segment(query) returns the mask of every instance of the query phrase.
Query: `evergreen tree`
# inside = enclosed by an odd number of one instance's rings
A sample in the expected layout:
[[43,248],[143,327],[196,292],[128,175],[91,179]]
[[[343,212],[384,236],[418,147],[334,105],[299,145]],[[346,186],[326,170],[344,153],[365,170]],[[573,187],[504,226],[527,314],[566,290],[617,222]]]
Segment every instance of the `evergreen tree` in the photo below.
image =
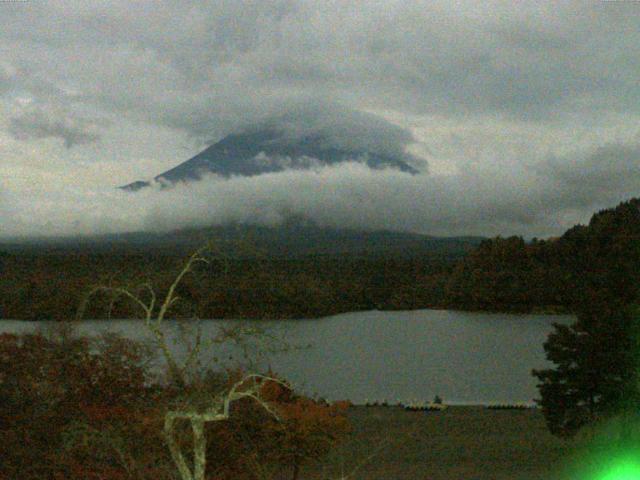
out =
[[571,437],[584,426],[598,420],[637,411],[640,401],[640,319],[636,309],[616,302],[606,302],[594,298],[587,308],[582,309],[576,322],[571,325],[554,324],[555,330],[544,345],[548,361],[555,363],[555,368],[531,372],[541,381],[538,386],[541,398],[537,401],[541,407],[550,431],[559,436]]

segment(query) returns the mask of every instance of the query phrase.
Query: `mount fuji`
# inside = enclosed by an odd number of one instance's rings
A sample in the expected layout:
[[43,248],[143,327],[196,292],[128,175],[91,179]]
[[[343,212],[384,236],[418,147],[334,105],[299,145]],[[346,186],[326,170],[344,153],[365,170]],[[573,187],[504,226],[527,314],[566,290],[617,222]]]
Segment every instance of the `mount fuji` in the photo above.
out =
[[[420,173],[413,165],[420,163],[412,155],[395,151],[380,152],[361,146],[350,145],[343,141],[341,146],[327,136],[317,132],[299,136],[292,136],[282,129],[272,128],[263,128],[227,136],[193,157],[171,169],[154,177],[154,181],[166,186],[180,182],[198,181],[210,173],[224,177],[239,176],[253,176],[292,169],[301,170],[333,165],[349,161],[360,162],[373,169],[396,169],[409,174]],[[130,191],[135,191],[150,185],[152,181],[136,181],[120,188]]]

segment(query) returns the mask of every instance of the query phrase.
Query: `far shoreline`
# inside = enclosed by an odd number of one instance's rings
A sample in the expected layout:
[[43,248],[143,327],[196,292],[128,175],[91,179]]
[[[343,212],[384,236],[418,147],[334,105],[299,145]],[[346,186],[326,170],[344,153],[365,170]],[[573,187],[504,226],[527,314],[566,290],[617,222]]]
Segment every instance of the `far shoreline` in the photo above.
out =
[[[426,311],[452,312],[473,314],[519,316],[572,316],[576,314],[568,309],[544,308],[526,311],[508,310],[487,310],[456,307],[434,306],[432,307],[406,308],[367,308],[347,310],[328,311],[324,313],[319,312],[314,315],[297,316],[293,315],[273,316],[241,316],[233,315],[211,318],[186,319],[182,318],[170,318],[169,321],[188,321],[192,320],[209,321],[219,320],[238,321],[304,321],[321,320],[337,316],[370,312],[388,313],[400,313]],[[46,318],[38,319],[0,318],[0,321],[32,323],[49,322],[54,323],[94,321],[128,321],[143,320],[141,317],[130,317],[106,318],[86,318],[80,319],[72,318],[64,320]]]

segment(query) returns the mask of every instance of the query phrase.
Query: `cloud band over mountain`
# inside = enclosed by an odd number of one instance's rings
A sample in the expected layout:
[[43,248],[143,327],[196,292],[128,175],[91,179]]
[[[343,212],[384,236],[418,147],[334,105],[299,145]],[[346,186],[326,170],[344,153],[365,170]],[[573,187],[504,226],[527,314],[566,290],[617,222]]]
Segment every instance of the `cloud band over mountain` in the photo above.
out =
[[29,199],[6,190],[2,192],[0,214],[3,218],[2,237],[21,235],[79,235],[136,231],[170,231],[178,228],[237,222],[277,225],[291,215],[302,215],[322,225],[364,229],[390,229],[440,235],[485,234],[522,234],[532,236],[553,235],[586,218],[596,209],[615,204],[620,197],[630,197],[640,190],[640,146],[628,150],[625,165],[616,175],[624,176],[623,189],[589,188],[587,194],[575,196],[576,182],[586,185],[602,184],[602,163],[620,147],[612,146],[591,153],[578,161],[569,173],[559,171],[557,160],[552,159],[537,173],[534,182],[530,172],[514,172],[510,182],[496,170],[493,176],[478,177],[472,172],[448,176],[412,175],[391,169],[373,170],[360,163],[350,162],[304,170],[290,170],[251,177],[206,177],[198,182],[180,183],[169,189],[147,188],[134,194],[111,188],[96,189],[80,188],[50,188],[39,194],[34,192]]

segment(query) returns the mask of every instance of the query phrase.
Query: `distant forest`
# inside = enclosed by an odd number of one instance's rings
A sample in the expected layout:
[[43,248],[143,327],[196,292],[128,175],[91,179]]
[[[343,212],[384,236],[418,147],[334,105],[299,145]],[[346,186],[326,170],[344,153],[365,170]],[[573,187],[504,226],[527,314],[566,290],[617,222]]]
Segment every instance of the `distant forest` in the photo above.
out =
[[637,302],[640,283],[640,199],[632,199],[613,208],[601,211],[593,215],[588,225],[574,226],[558,238],[525,242],[520,237],[498,238],[484,241],[455,266],[447,279],[443,298],[445,306],[459,309],[520,312],[549,311],[573,312],[581,308],[583,303],[602,301],[613,298],[625,305]]
[[[171,314],[175,317],[224,318],[310,318],[357,310],[439,308],[503,312],[573,312],[583,303],[613,296],[627,303],[637,302],[640,280],[640,199],[632,199],[613,208],[595,213],[588,225],[574,226],[558,238],[525,242],[522,237],[496,238],[478,241],[463,248],[377,251],[309,253],[294,255],[214,255],[211,264],[202,266],[182,283],[178,293],[182,300]],[[168,288],[189,252],[182,248],[136,248],[124,246],[97,250],[81,247],[71,248],[29,248],[0,251],[0,317],[9,319],[54,320],[73,318],[84,297],[93,285],[135,286],[149,281],[160,290]],[[110,318],[133,318],[141,315],[134,304],[100,296],[92,302],[86,318]]]

